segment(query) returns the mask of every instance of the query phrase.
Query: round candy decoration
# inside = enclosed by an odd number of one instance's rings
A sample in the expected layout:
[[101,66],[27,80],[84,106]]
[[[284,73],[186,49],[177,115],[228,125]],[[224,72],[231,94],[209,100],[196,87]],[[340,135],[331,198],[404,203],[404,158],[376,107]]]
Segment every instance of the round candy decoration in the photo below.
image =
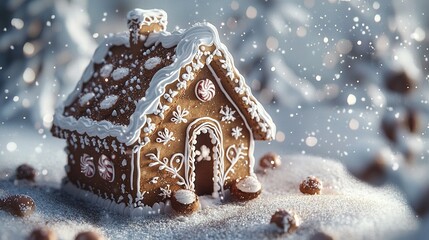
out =
[[195,90],[195,94],[198,99],[202,102],[206,102],[212,100],[215,95],[215,86],[211,80],[209,79],[201,80],[196,84]]
[[86,177],[90,178],[94,176],[95,174],[95,166],[93,161],[93,157],[89,156],[88,154],[84,154],[80,159],[80,163],[81,171]]
[[99,173],[102,178],[107,181],[112,182],[113,182],[114,178],[114,167],[113,163],[107,156],[103,155],[99,158],[98,167]]

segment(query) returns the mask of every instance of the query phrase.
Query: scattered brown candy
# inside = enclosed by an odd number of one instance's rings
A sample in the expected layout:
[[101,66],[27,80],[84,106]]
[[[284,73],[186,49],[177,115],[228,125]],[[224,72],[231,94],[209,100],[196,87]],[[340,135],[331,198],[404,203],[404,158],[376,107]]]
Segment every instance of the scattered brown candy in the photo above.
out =
[[102,240],[106,239],[100,234],[92,231],[87,231],[83,232],[80,232],[75,238],[75,240]]
[[171,205],[174,211],[179,214],[189,215],[199,210],[200,209],[200,205],[198,197],[193,191],[185,189],[179,189],[181,190],[174,191],[171,198]]
[[355,176],[361,180],[374,185],[379,185],[383,184],[386,180],[387,174],[386,165],[386,161],[382,153],[378,153],[374,158],[373,162],[366,167],[363,171],[357,174]]
[[332,239],[334,238],[329,235],[323,232],[318,232],[316,233],[310,237],[310,240],[334,240]]
[[23,164],[19,166],[18,166],[16,170],[16,179],[21,180],[27,180],[33,182],[35,182],[36,172],[36,170],[31,166],[27,164]]
[[405,124],[408,130],[412,133],[418,133],[421,127],[421,117],[418,111],[414,109],[408,109],[406,113],[405,122]]
[[406,72],[402,71],[394,73],[393,73],[386,77],[385,81],[386,83],[386,87],[390,90],[397,93],[404,94],[408,94],[413,90],[415,89],[416,85],[416,84],[415,80],[410,77]]
[[34,211],[36,207],[34,200],[29,196],[25,195],[13,195],[7,197],[1,201],[0,202],[0,209],[4,210],[15,216],[21,217],[25,217],[31,215]]
[[278,229],[282,232],[292,233],[296,231],[300,224],[300,221],[297,215],[291,212],[285,211],[287,210],[280,209],[275,212],[271,217],[270,224],[273,224],[278,227]]
[[308,177],[304,180],[302,182],[299,187],[300,191],[305,194],[315,195],[316,194],[320,194],[323,188],[323,183],[315,177],[313,176],[309,176],[311,177]]
[[382,120],[381,124],[381,128],[386,137],[392,142],[396,142],[397,140],[397,135],[398,127],[399,127],[397,123],[393,121],[386,118]]
[[33,230],[27,239],[28,240],[56,240],[58,239],[56,234],[51,229],[47,228],[39,228]]
[[252,176],[248,176],[244,178],[237,181],[234,181],[231,187],[231,197],[233,201],[246,201],[251,200],[256,198],[260,195],[262,188],[260,182],[256,179],[257,178]]
[[281,158],[279,155],[272,152],[271,152],[262,156],[259,163],[260,167],[265,170],[268,169],[274,169],[280,166],[281,164]]
[[429,215],[429,186],[424,193],[422,195],[415,208],[416,213],[421,217]]

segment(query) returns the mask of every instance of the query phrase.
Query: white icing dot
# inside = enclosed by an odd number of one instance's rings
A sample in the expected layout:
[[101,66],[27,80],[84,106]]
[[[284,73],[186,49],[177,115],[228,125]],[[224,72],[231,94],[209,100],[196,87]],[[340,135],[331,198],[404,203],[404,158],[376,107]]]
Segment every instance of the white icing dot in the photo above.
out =
[[116,95],[110,95],[106,97],[100,104],[100,108],[103,109],[108,109],[112,107],[116,102],[118,100],[118,96]]
[[100,76],[105,77],[109,77],[113,69],[113,65],[111,64],[107,64],[103,66],[100,70]]
[[157,57],[154,57],[150,58],[145,62],[144,67],[148,70],[150,70],[154,68],[159,64],[160,64],[161,60],[161,58]]
[[91,93],[87,93],[82,96],[79,100],[80,107],[81,106],[83,106],[87,104],[95,95],[93,92],[89,92]]
[[112,76],[115,81],[122,79],[129,74],[129,69],[124,67],[119,67],[121,68],[117,68],[113,71]]

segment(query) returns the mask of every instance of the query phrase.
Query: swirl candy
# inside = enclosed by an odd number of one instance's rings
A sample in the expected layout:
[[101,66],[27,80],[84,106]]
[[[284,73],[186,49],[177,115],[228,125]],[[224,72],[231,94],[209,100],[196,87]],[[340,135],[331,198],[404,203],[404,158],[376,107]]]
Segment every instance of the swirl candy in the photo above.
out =
[[99,173],[102,178],[107,181],[112,182],[113,182],[114,178],[114,167],[112,162],[107,156],[103,155],[99,158],[98,167]]
[[84,173],[85,176],[90,178],[94,176],[95,174],[95,166],[93,162],[93,157],[92,157],[87,154],[83,154],[85,155],[81,156],[80,161],[81,172]]
[[196,85],[195,90],[195,94],[198,99],[202,102],[206,102],[212,100],[215,95],[215,86],[211,80],[207,79],[200,80]]

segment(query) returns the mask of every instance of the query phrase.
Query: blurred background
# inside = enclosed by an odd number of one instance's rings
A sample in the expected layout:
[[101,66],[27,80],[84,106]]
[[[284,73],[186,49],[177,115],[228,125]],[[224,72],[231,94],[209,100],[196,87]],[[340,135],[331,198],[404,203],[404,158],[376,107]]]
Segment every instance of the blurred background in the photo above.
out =
[[[75,86],[98,44],[110,33],[126,31],[126,13],[133,8],[162,8],[168,13],[168,31],[192,26],[196,22],[207,21],[217,26],[222,40],[234,57],[235,63],[256,95],[273,117],[278,127],[276,140],[268,144],[262,143],[264,151],[275,151],[282,155],[293,154],[309,154],[335,159],[343,163],[354,176],[375,186],[394,185],[399,188],[419,217],[429,215],[429,80],[429,2],[425,0],[394,1],[336,0],[255,0],[243,1],[233,0],[205,1],[178,1],[30,0],[5,0],[0,3],[0,137],[7,138],[9,133],[24,128],[34,130],[43,139],[48,137],[55,106],[67,96]],[[0,155],[24,149],[14,142],[3,140],[0,145]],[[263,152],[255,152],[259,157]]]

